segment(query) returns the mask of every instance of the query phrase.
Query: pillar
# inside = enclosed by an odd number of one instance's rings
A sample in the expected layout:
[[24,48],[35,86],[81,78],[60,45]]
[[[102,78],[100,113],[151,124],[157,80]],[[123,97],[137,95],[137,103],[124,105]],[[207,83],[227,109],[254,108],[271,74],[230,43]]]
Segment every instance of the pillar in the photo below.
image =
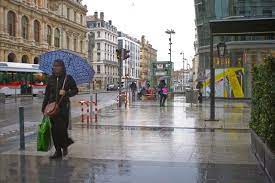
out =
[[34,20],[33,17],[29,17],[29,23],[28,30],[28,34],[29,38],[28,36],[29,41],[30,41],[34,42],[34,38],[33,33],[34,30],[33,23]]
[[5,18],[4,13],[4,8],[0,6],[0,18],[1,16],[0,21],[0,34],[3,34],[4,32],[4,16]]
[[6,59],[5,60],[5,55],[4,50],[1,50],[0,48],[0,61],[5,61]]
[[21,24],[22,15],[21,14],[17,14],[16,19],[17,19],[16,22],[16,36],[18,39],[21,38],[22,35],[21,34],[22,31],[21,30],[22,27]]
[[7,22],[7,17],[8,11],[5,7],[4,10],[4,14],[3,19],[4,29],[4,33],[8,34],[8,30],[7,25],[8,27]]
[[52,45],[49,46],[54,47],[54,40],[55,28],[57,27],[52,26],[52,33],[51,37],[52,41],[51,42]]

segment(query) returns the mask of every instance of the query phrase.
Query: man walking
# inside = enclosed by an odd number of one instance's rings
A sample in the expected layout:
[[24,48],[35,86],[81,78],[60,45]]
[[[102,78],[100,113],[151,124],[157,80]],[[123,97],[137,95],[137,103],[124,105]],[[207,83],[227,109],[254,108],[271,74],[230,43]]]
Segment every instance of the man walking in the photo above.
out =
[[137,86],[135,82],[132,82],[130,86],[131,91],[132,95],[132,101],[135,101],[135,97],[137,89]]

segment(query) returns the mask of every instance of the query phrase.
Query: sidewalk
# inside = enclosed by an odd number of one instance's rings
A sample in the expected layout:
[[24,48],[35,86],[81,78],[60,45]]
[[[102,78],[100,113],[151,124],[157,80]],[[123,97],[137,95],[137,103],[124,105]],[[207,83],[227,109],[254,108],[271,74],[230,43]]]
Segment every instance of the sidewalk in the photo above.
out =
[[35,138],[28,144],[25,151],[19,152],[17,146],[0,154],[0,182],[94,182],[99,183],[103,182],[132,183],[138,182],[149,183],[155,182],[166,183],[191,183],[195,182],[204,183],[226,183],[230,182],[251,183],[262,183],[269,182],[250,150],[250,135],[248,127],[248,119],[249,107],[234,106],[222,108],[222,101],[217,109],[217,117],[222,120],[218,122],[205,122],[208,116],[209,107],[204,106],[199,107],[195,106],[191,107],[184,103],[184,98],[176,96],[174,101],[169,101],[167,107],[159,108],[156,102],[137,102],[127,109],[117,109],[113,107],[102,111],[98,124],[87,126],[80,123],[74,125],[71,134],[75,141],[70,150],[69,156],[60,161],[50,161],[48,157],[49,153],[37,152]]

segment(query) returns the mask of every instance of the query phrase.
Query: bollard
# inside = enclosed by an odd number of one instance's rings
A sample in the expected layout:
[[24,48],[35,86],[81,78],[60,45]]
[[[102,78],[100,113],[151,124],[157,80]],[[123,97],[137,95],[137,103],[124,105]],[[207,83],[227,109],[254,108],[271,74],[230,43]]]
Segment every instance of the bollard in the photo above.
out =
[[24,107],[19,107],[19,123],[20,139],[20,150],[25,150],[25,143],[24,128]]
[[88,125],[90,121],[90,117],[89,113],[90,115],[89,107],[90,109],[89,102],[89,101],[86,102],[87,108],[87,117],[86,115],[87,119],[87,125]]

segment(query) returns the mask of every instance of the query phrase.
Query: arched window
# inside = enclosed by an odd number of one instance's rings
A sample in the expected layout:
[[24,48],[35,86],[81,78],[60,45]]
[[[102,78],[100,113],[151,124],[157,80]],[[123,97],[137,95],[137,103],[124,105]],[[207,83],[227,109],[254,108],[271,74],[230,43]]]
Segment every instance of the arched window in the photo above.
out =
[[14,12],[10,11],[9,10],[7,17],[8,33],[10,36],[15,36],[16,32],[16,14]]
[[39,59],[40,58],[36,57],[34,59],[34,64],[39,64]]
[[8,62],[15,62],[16,58],[16,55],[14,53],[10,53],[8,56]]
[[29,22],[27,17],[25,16],[23,16],[21,21],[21,25],[22,29],[21,31],[22,35],[21,35],[23,39],[28,39],[28,22]]
[[50,47],[52,44],[52,29],[48,24],[47,29],[47,42]]
[[34,23],[33,27],[34,25],[34,38],[35,42],[40,42],[40,25],[39,21],[35,20]]
[[29,63],[29,59],[27,55],[23,55],[21,61],[23,63]]
[[54,44],[56,48],[59,48],[60,46],[60,31],[57,27],[55,30],[54,37]]

